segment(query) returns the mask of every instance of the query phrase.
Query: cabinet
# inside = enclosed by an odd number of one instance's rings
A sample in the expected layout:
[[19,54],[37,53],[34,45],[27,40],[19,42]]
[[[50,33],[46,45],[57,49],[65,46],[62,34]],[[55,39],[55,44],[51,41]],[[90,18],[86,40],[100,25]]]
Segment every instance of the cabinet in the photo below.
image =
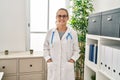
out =
[[118,37],[119,39],[120,35],[120,8],[116,8],[118,9],[114,9],[102,12],[92,14],[89,16],[88,27],[88,33],[91,34],[105,36],[114,37]]
[[4,76],[6,76],[2,79],[7,80],[16,80],[17,74],[17,60],[15,59],[1,59],[0,62],[0,71],[4,72]]
[[101,29],[102,27],[101,31],[101,35],[113,37],[120,37],[120,8],[116,9],[115,9],[107,11],[102,12],[102,24]]
[[[97,35],[87,34],[86,37],[86,44],[85,59],[84,77],[84,80],[92,80],[91,77],[92,76],[94,75],[96,79],[94,80],[120,80],[120,67],[119,69],[120,63],[120,38],[111,37],[105,36],[101,36]],[[92,56],[93,60],[92,61],[90,57],[91,55],[92,54],[93,58]],[[92,50],[91,45],[95,45],[94,46]],[[97,44],[97,51],[95,48]],[[95,59],[98,62],[96,63],[95,64]]]
[[22,80],[44,80],[44,75],[43,75],[45,68],[44,63],[45,63],[42,58],[24,58],[22,59],[23,58],[19,59],[19,72],[20,74],[19,79]]
[[46,80],[46,66],[44,58],[39,54],[41,53],[37,53],[31,54],[28,52],[22,52],[20,53],[12,53],[8,55],[1,55],[0,58],[0,71],[3,72],[4,72],[3,80]]
[[89,16],[88,25],[88,32],[89,34],[93,34],[100,35],[101,33],[101,26],[102,14],[100,13],[95,13],[97,14],[92,14]]

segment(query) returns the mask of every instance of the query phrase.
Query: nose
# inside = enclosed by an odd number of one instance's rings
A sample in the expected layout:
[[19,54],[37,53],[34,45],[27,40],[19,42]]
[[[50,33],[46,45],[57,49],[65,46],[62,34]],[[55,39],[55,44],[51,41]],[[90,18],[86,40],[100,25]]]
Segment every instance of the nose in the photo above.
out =
[[66,18],[63,16],[58,17],[61,19],[62,19]]

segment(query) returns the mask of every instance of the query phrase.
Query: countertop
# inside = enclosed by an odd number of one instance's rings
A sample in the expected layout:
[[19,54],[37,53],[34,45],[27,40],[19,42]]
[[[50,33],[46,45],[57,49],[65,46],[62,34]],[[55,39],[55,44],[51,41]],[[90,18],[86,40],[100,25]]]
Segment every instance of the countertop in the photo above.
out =
[[43,52],[41,51],[37,52],[33,52],[33,54],[29,54],[31,53],[29,51],[25,51],[23,52],[9,52],[8,55],[5,55],[4,52],[0,52],[0,59],[11,58],[23,58],[26,57],[24,58],[29,57],[43,57]]

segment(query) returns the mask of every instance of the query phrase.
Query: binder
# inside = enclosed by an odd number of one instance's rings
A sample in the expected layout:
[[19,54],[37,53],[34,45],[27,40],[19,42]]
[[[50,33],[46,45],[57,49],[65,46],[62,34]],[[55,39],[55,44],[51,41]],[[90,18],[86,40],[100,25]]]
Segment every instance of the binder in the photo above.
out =
[[98,52],[98,48],[97,44],[95,44],[94,49],[94,63],[97,64],[97,58]]
[[118,69],[117,70],[118,60],[118,56],[120,52],[120,50],[118,49],[113,48],[113,58],[112,62],[113,60],[112,65],[113,69],[112,70],[112,77],[116,80],[120,80],[120,79],[117,79]]
[[93,62],[94,60],[94,44],[90,44],[89,47],[89,60]]
[[110,76],[112,76],[112,47],[108,46],[105,46],[105,72]]
[[117,79],[115,80],[120,80],[120,53],[119,51],[117,62],[118,62],[117,67],[117,71],[118,71],[117,75]]
[[94,44],[94,51],[93,55],[94,53],[93,60],[96,65],[97,63],[97,57],[98,53],[97,55],[98,51],[97,52],[98,48],[97,44]]
[[100,67],[102,71],[105,71],[105,46],[103,45],[101,45],[101,49],[100,56],[101,54],[100,59]]

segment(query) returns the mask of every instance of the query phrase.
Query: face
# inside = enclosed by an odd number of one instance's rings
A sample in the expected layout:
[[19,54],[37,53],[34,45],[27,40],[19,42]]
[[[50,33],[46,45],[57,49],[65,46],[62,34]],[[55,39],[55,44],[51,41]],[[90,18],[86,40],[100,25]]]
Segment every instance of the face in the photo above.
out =
[[69,18],[67,13],[65,13],[67,12],[63,10],[59,10],[57,13],[56,18],[57,23],[56,21],[57,25],[66,26],[67,22]]

